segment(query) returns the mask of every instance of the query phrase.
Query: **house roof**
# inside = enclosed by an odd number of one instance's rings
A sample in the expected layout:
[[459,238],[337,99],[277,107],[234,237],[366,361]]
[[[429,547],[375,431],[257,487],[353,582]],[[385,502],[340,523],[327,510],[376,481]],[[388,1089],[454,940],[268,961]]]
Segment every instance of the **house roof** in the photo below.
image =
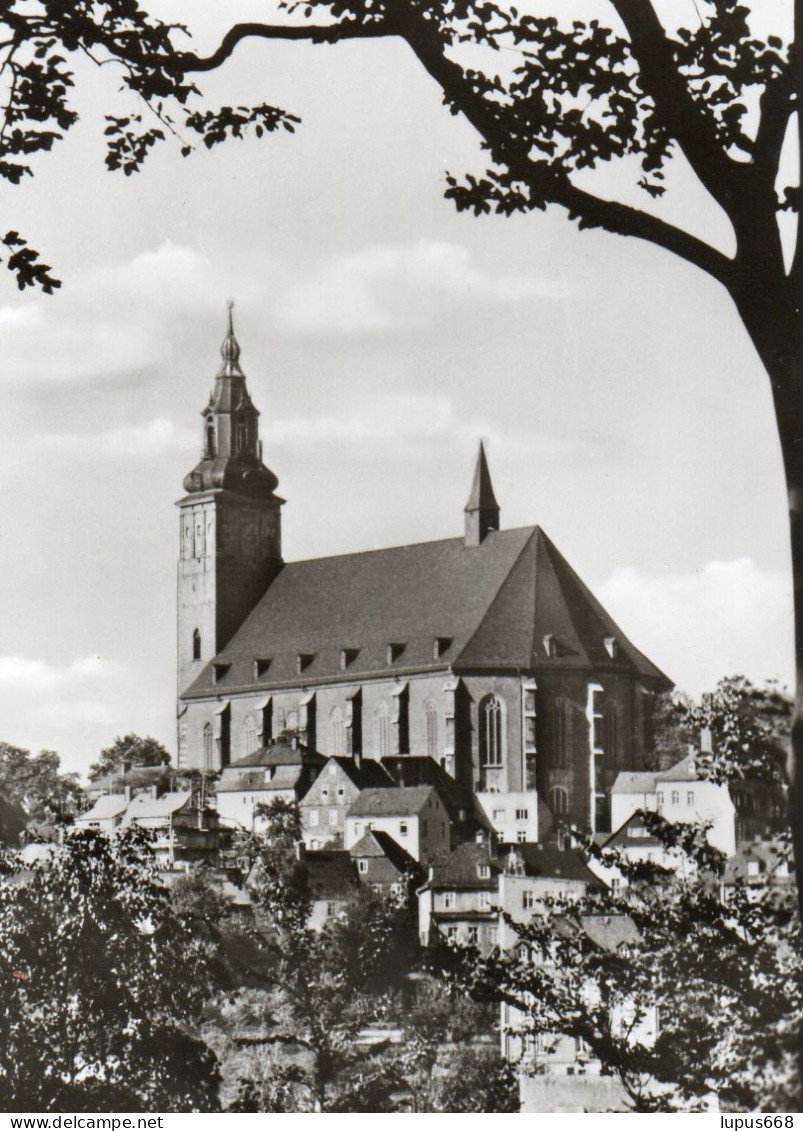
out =
[[92,808],[76,816],[76,822],[105,819],[112,819],[123,814],[129,803],[124,794],[107,794],[98,798]]
[[393,865],[400,874],[409,873],[420,871],[420,867],[411,855],[384,831],[370,829],[348,850],[353,859],[364,858],[385,858]]
[[[594,667],[598,671],[627,671],[668,688],[667,678],[629,641],[538,526],[489,533],[478,546],[468,546],[459,538],[286,564],[258,604],[218,657],[205,667],[184,697],[207,697],[233,691],[299,685],[298,655],[308,656],[302,679],[309,685],[324,680],[357,681],[368,675],[394,676],[404,672],[506,668],[528,670]],[[255,678],[254,659],[269,656],[272,662],[262,677]],[[387,651],[391,641],[405,646],[392,662]],[[604,644],[609,636],[619,642],[613,658]],[[448,642],[434,659],[433,641],[436,637]],[[542,643],[547,634],[556,644],[549,655]],[[346,671],[342,670],[342,650],[352,650]],[[213,663],[229,665],[214,680]]]
[[230,763],[224,770],[235,770],[245,767],[266,767],[282,765],[323,765],[327,759],[322,755],[311,751],[301,744],[294,747],[288,742],[276,741],[267,746],[261,747],[245,756]]
[[432,794],[436,792],[432,786],[417,786],[415,787],[398,787],[367,789],[363,791],[348,810],[348,817],[399,816],[416,816],[424,807]]
[[[621,826],[604,839],[602,843],[602,847],[614,849],[627,847],[662,846],[662,842],[656,837],[649,833],[645,826],[644,817],[637,812],[630,815]],[[629,829],[638,829],[642,832],[637,836],[630,835]]]
[[306,851],[304,860],[309,890],[312,896],[317,899],[334,898],[348,898],[353,895],[358,886],[354,863],[349,852],[344,850]]
[[656,788],[656,773],[649,771],[620,771],[617,775],[611,788],[611,794],[647,794],[654,793]]
[[[486,843],[467,842],[458,846],[443,862],[432,869],[432,877],[427,885],[434,890],[496,890],[501,869],[499,861],[493,858]],[[480,867],[488,867],[491,873],[486,877],[480,877],[479,872]]]
[[302,781],[302,767],[295,765],[280,765],[275,767],[270,777],[265,776],[266,767],[227,767],[216,786],[216,794],[245,791],[269,793],[279,791],[295,790],[296,786]]
[[599,879],[588,867],[579,852],[574,849],[561,849],[554,845],[538,843],[516,843],[499,846],[499,859],[505,864],[509,854],[516,854],[523,862],[525,875],[535,878],[550,878],[579,881],[597,888],[601,886]]
[[337,763],[353,783],[359,789],[391,787],[394,783],[387,770],[381,762],[370,758],[361,758],[358,764],[353,758],[334,756],[331,760]]
[[125,824],[138,819],[168,817],[182,809],[191,799],[191,790],[176,792],[169,792],[158,798],[154,798],[148,794],[138,794],[128,805],[123,820]]
[[580,921],[584,932],[589,939],[602,949],[609,951],[614,951],[621,945],[636,942],[641,937],[636,924],[629,915],[582,915]]
[[381,758],[381,764],[395,784],[402,787],[421,786],[434,786],[444,804],[452,817],[456,820],[461,809],[468,815],[473,811],[472,795],[455,781],[432,756],[400,755],[393,755]]
[[656,782],[673,781],[697,781],[699,776],[696,771],[695,762],[695,753],[689,753],[668,769],[660,772],[656,774]]

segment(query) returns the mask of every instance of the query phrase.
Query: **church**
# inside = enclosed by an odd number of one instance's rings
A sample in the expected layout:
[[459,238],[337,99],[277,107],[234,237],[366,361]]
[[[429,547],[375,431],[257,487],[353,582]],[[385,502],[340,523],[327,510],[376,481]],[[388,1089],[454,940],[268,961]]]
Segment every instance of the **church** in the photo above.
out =
[[180,501],[180,554],[178,568],[178,767],[214,773],[290,732],[309,752],[366,759],[409,756],[430,757],[465,790],[478,795],[536,793],[554,815],[593,832],[610,831],[610,790],[618,771],[643,769],[656,694],[671,687],[670,681],[624,635],[539,526],[503,530],[484,448],[480,445],[460,537],[285,564],[281,544],[281,509],[277,476],[263,463],[257,411],[249,395],[230,309],[221,362],[203,418],[203,458],[184,480],[185,495]]

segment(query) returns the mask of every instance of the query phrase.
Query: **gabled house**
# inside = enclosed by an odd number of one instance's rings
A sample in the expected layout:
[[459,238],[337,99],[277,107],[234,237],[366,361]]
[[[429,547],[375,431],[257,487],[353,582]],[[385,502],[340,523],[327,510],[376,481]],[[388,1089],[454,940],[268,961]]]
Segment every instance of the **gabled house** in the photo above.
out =
[[222,772],[216,788],[217,810],[222,824],[227,830],[264,831],[267,822],[255,812],[257,808],[278,797],[290,802],[299,800],[306,794],[325,762],[321,755],[307,750],[293,739],[281,738],[266,747],[262,747],[226,767]]
[[396,784],[381,763],[376,760],[333,756],[326,761],[317,777],[301,799],[299,805],[304,842],[308,848],[313,850],[328,847],[342,847],[347,812],[364,789],[390,787]]
[[215,861],[218,849],[218,815],[214,810],[204,807],[198,794],[192,790],[172,792],[157,797],[155,787],[152,792],[138,794],[127,806],[121,823],[123,827],[133,825],[149,830],[154,834],[153,849],[157,858],[165,867],[173,867],[179,862]]
[[88,828],[97,829],[109,835],[115,832],[122,822],[126,810],[131,801],[130,794],[120,793],[113,793],[99,796],[91,808],[77,815],[74,819],[75,829]]
[[359,885],[355,865],[349,853],[343,850],[322,850],[311,852],[302,852],[301,858],[304,863],[312,903],[308,926],[319,931],[328,923],[343,916],[349,903],[354,899],[359,889]]
[[419,937],[422,946],[432,945],[440,935],[450,942],[474,946],[485,953],[498,943],[498,889],[501,866],[494,849],[484,838],[480,837],[474,842],[460,844],[444,861],[430,867],[428,879],[418,891]]
[[352,859],[355,863],[360,882],[386,894],[400,898],[408,894],[413,886],[423,875],[422,869],[415,859],[386,832],[371,828],[349,850]]
[[447,855],[451,847],[451,828],[449,814],[435,787],[428,786],[369,789],[362,792],[351,807],[346,818],[345,848],[350,850],[363,836],[368,829],[383,831],[395,840],[414,860],[426,864]]

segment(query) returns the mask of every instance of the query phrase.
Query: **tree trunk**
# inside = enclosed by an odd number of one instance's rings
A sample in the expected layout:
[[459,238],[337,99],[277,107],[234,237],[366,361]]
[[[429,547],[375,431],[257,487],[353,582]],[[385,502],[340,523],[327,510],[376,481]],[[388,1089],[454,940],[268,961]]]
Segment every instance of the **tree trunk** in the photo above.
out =
[[799,905],[803,924],[803,323],[799,286],[785,276],[773,286],[764,276],[759,284],[753,281],[742,289],[733,288],[731,293],[770,378],[786,481],[790,521],[790,533],[794,604],[794,634],[796,665],[796,684],[792,723],[792,763],[790,769],[789,818],[793,841]]

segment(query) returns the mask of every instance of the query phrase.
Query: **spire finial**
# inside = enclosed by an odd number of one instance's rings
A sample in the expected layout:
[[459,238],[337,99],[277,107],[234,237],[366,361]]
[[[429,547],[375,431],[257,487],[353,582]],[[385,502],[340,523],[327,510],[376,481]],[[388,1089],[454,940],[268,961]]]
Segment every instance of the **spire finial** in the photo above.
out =
[[227,299],[228,323],[227,335],[221,347],[221,356],[224,361],[217,376],[243,376],[239,365],[240,347],[234,334],[233,317],[234,299]]
[[470,496],[465,508],[466,522],[466,545],[479,545],[489,533],[499,530],[500,509],[495,497],[488,467],[484,446],[481,440],[478,454]]

